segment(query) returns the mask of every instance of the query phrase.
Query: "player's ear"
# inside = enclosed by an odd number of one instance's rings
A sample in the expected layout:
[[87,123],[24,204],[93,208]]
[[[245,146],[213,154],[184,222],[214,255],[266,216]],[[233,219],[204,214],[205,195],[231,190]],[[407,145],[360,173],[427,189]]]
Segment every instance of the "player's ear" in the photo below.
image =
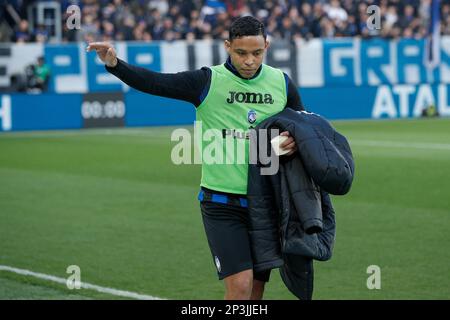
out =
[[270,47],[270,43],[266,38],[265,43],[265,49],[268,49]]
[[226,50],[228,54],[230,54],[231,48],[231,42],[229,40],[225,40],[224,42],[225,50]]

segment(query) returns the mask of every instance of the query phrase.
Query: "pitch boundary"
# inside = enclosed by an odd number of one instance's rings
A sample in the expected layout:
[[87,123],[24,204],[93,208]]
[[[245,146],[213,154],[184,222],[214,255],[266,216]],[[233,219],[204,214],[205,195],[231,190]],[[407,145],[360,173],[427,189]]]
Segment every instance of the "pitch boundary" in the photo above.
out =
[[[93,290],[99,292],[121,297],[130,298],[140,300],[163,300],[165,299],[155,296],[147,295],[138,293],[106,287],[99,286],[97,285],[84,282],[81,282],[81,288],[86,289]],[[51,275],[36,272],[24,269],[21,269],[3,265],[0,265],[0,271],[4,271],[40,279],[66,285],[67,283],[67,279],[62,278]]]

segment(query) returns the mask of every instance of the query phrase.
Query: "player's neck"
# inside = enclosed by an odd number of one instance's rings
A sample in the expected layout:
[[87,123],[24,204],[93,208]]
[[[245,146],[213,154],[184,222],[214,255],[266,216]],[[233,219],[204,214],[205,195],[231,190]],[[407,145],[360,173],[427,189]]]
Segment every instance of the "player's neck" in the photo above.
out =
[[234,74],[239,77],[243,79],[249,80],[253,79],[257,77],[261,71],[262,67],[262,65],[258,68],[257,72],[250,78],[248,78],[242,77],[233,65],[231,61],[230,55],[225,62],[225,67]]

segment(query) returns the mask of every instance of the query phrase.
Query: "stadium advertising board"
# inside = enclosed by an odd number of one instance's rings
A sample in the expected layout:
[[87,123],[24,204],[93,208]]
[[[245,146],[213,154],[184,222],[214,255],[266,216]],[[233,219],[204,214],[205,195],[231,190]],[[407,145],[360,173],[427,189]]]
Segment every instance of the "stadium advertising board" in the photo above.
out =
[[[337,39],[330,40],[316,39],[289,44],[274,41],[266,57],[266,62],[285,71],[297,83],[305,107],[330,119],[366,119],[419,117],[425,108],[434,107],[441,116],[450,116],[449,90],[450,78],[450,37],[441,37],[440,64],[434,69],[427,68],[424,60],[425,42],[421,40],[405,39],[394,41],[383,40]],[[0,78],[0,86],[8,85],[9,77],[22,70],[40,56],[44,55],[52,75],[48,93],[40,95],[14,94],[0,95],[0,131],[116,126],[142,126],[191,124],[195,118],[194,108],[185,102],[152,96],[137,92],[106,71],[104,66],[94,53],[86,53],[84,43],[59,45],[27,44],[22,45],[2,44],[4,55],[0,63],[6,72]],[[197,69],[206,66],[219,64],[226,59],[226,53],[221,42],[199,41],[192,43],[176,41],[144,43],[130,42],[117,42],[116,47],[118,55],[129,63],[161,72],[174,72]]]
[[[298,41],[295,45],[282,42],[273,42],[266,58],[268,64],[283,69],[302,88],[368,86],[408,84],[415,85],[426,83],[433,84],[450,83],[450,37],[445,36],[441,38],[440,65],[433,69],[426,68],[425,57],[426,41],[416,39],[386,40],[382,39],[364,40],[350,38],[328,40],[316,39],[308,41]],[[105,70],[104,66],[95,54],[86,54],[84,43],[59,45],[28,44],[20,46],[11,43],[6,51],[11,55],[2,59],[0,67],[5,67],[6,73],[0,77],[0,85],[5,85],[12,74],[20,71],[39,56],[44,55],[52,71],[50,90],[59,93],[78,93],[112,91],[128,91],[130,88]],[[221,42],[199,41],[191,43],[176,41],[174,42],[154,42],[150,43],[118,42],[116,48],[118,56],[131,64],[136,65],[160,72],[176,72],[195,69],[221,63],[226,60],[226,53]]]
[[125,119],[126,109],[122,92],[117,92],[115,93],[89,93],[83,95],[83,102],[81,108],[81,113],[83,120],[83,128],[102,127],[123,127],[125,124]]
[[0,131],[29,130],[68,129],[76,129],[81,128],[82,121],[80,109],[82,101],[82,95],[78,94],[60,94],[51,93],[47,94],[28,95],[26,94],[8,94],[0,95]]
[[[27,130],[125,126],[130,127],[192,124],[195,119],[195,109],[188,103],[181,101],[148,95],[133,90],[126,93],[65,94],[61,95],[55,94],[28,95],[22,94],[0,95],[0,131],[19,130]],[[307,110],[320,114],[330,119],[366,119],[403,118],[420,117],[425,107],[434,106],[441,116],[450,116],[449,85],[442,84],[438,85],[420,84],[422,85],[390,85],[354,87],[308,88],[300,89],[300,93]]]

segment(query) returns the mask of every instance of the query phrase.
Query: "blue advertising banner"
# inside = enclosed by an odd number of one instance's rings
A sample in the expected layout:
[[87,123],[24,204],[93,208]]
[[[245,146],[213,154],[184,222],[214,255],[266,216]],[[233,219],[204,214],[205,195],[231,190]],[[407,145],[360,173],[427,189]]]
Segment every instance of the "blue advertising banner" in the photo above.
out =
[[159,97],[141,93],[135,91],[131,91],[125,95],[125,101],[127,110],[125,120],[125,124],[130,127],[143,126],[153,126],[174,125],[193,124],[195,117],[195,109],[193,105],[182,101]]
[[441,116],[450,116],[450,101],[448,96],[450,85],[430,85],[426,84],[416,85],[404,85],[383,85],[375,87],[366,86],[364,87],[341,87],[319,88],[307,88],[299,90],[302,100],[307,111],[317,113],[324,116],[329,119],[376,119],[391,118],[389,119],[401,118],[420,117],[424,108],[431,106],[435,107]]
[[[121,103],[120,92],[101,95],[89,94],[85,95],[77,94],[47,94],[35,95],[17,94],[0,96],[0,131],[83,128],[89,120],[91,127],[124,125],[128,127],[145,126],[184,125],[192,124],[195,119],[195,109],[190,103],[144,94],[133,90],[123,95],[124,103]],[[426,84],[414,85],[392,85],[352,87],[304,88],[299,91],[307,111],[318,113],[331,120],[336,119],[389,119],[420,117],[425,107],[434,106],[441,116],[450,116],[450,100],[449,95],[450,85],[430,85]]]
[[[437,48],[439,63],[432,65],[424,63],[427,53],[427,44],[425,40],[415,39],[405,39],[395,40],[377,39],[365,40],[354,38],[330,39],[313,39],[307,42],[299,41],[291,45],[281,42],[274,42],[268,52],[265,62],[287,72],[295,83],[302,88],[345,87],[353,86],[357,87],[405,84],[415,85],[422,84],[450,84],[450,37],[441,37]],[[39,44],[26,46],[28,54],[26,59],[17,53],[22,50],[18,45],[11,45],[10,56],[4,59],[7,63],[0,62],[0,66],[5,68],[6,74],[0,77],[1,82],[7,83],[11,74],[23,71],[26,65],[43,54],[51,71],[49,92],[67,93],[110,92],[117,91],[128,92],[130,88],[105,70],[104,64],[98,59],[95,52],[86,53],[86,44],[80,42],[74,44]],[[118,57],[131,64],[158,72],[169,73],[191,70],[224,62],[227,55],[223,48],[223,43],[199,41],[191,43],[177,41],[173,42],[116,42],[115,47]]]
[[78,94],[67,94],[63,95],[55,94],[41,94],[37,95],[15,94],[10,95],[0,95],[0,131],[33,130],[62,129],[76,129],[82,127],[81,107],[82,101],[82,95]]
[[424,40],[410,39],[403,39],[396,41],[390,41],[382,39],[367,40],[351,39],[333,40],[323,40],[323,61],[314,61],[323,65],[324,86],[374,86],[382,84],[408,84],[431,83],[436,84],[449,82],[450,51],[448,42],[444,41],[440,53],[441,64],[435,68],[429,69],[423,64],[426,44]]

